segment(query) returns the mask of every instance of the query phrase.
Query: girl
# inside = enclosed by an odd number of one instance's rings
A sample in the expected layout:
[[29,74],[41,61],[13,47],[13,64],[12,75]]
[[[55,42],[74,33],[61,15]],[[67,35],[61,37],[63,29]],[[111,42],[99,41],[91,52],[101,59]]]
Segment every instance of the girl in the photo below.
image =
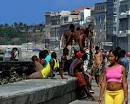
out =
[[125,69],[122,65],[118,64],[118,59],[119,59],[118,55],[119,55],[117,50],[112,50],[109,54],[108,58],[110,63],[110,64],[106,70],[105,70],[102,83],[101,85],[99,97],[99,104],[102,104],[102,98],[105,90],[105,104],[123,104],[125,101],[125,104],[128,104],[128,85],[125,73]]

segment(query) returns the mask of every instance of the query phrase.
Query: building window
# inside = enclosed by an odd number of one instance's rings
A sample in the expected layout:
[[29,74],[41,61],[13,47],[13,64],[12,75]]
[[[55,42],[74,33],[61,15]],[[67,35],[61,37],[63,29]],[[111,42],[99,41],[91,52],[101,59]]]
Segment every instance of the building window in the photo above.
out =
[[128,5],[121,5],[120,8],[120,12],[124,12],[128,11]]
[[113,2],[117,2],[117,0],[113,0]]
[[64,17],[64,23],[67,23],[68,21],[68,17]]

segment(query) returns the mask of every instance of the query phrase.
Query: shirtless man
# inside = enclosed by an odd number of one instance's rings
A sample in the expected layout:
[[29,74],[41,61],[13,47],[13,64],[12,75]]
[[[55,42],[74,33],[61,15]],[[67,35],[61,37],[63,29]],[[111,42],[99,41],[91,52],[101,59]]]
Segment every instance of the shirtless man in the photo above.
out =
[[79,44],[80,50],[83,51],[85,46],[85,42],[87,38],[84,32],[84,29],[80,29]]
[[86,38],[85,36],[84,29],[82,29],[79,27],[77,27],[76,31],[76,35],[74,37],[75,42],[74,47],[75,48],[78,50],[84,51],[83,50],[85,46],[85,42]]
[[99,85],[99,84],[101,73],[102,64],[103,60],[102,53],[99,48],[100,47],[96,46],[95,49],[96,52],[94,56],[93,65],[93,67],[94,71],[93,69],[95,78],[97,84]]
[[69,55],[71,58],[72,50],[72,45],[74,40],[75,32],[75,26],[72,24],[70,24],[69,31],[65,32],[63,37],[65,40],[65,42],[64,46],[65,44],[64,49],[65,47],[69,49]]

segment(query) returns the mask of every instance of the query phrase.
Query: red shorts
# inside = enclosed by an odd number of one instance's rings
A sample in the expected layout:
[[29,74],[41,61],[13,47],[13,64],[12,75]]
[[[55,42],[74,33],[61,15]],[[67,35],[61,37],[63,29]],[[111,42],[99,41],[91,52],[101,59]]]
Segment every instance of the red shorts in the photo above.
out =
[[75,77],[77,77],[78,81],[78,87],[81,87],[86,86],[86,82],[82,73],[80,72],[75,72]]

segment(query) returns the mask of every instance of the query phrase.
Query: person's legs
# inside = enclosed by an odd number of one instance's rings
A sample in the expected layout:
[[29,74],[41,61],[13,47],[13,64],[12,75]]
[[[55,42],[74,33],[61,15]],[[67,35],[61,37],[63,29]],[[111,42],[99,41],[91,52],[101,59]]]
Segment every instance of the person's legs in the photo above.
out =
[[42,79],[43,77],[40,71],[36,71],[38,72],[35,72],[28,76],[29,79]]
[[88,86],[84,86],[83,90],[84,90],[88,98],[92,98],[93,101],[94,99],[94,98],[91,94],[87,87]]
[[95,75],[95,80],[97,84],[98,86],[99,84],[99,75]]
[[114,104],[123,104],[124,100],[124,91],[122,90],[116,91],[117,95],[116,95],[114,100]]
[[68,45],[67,48],[69,51],[68,59],[69,57],[69,60],[72,56],[72,45]]
[[43,68],[42,64],[37,61],[35,61],[35,70],[37,71],[41,71]]
[[[111,95],[109,91],[106,91],[105,96],[105,104],[114,104],[113,96]],[[117,102],[116,104],[118,104]]]

